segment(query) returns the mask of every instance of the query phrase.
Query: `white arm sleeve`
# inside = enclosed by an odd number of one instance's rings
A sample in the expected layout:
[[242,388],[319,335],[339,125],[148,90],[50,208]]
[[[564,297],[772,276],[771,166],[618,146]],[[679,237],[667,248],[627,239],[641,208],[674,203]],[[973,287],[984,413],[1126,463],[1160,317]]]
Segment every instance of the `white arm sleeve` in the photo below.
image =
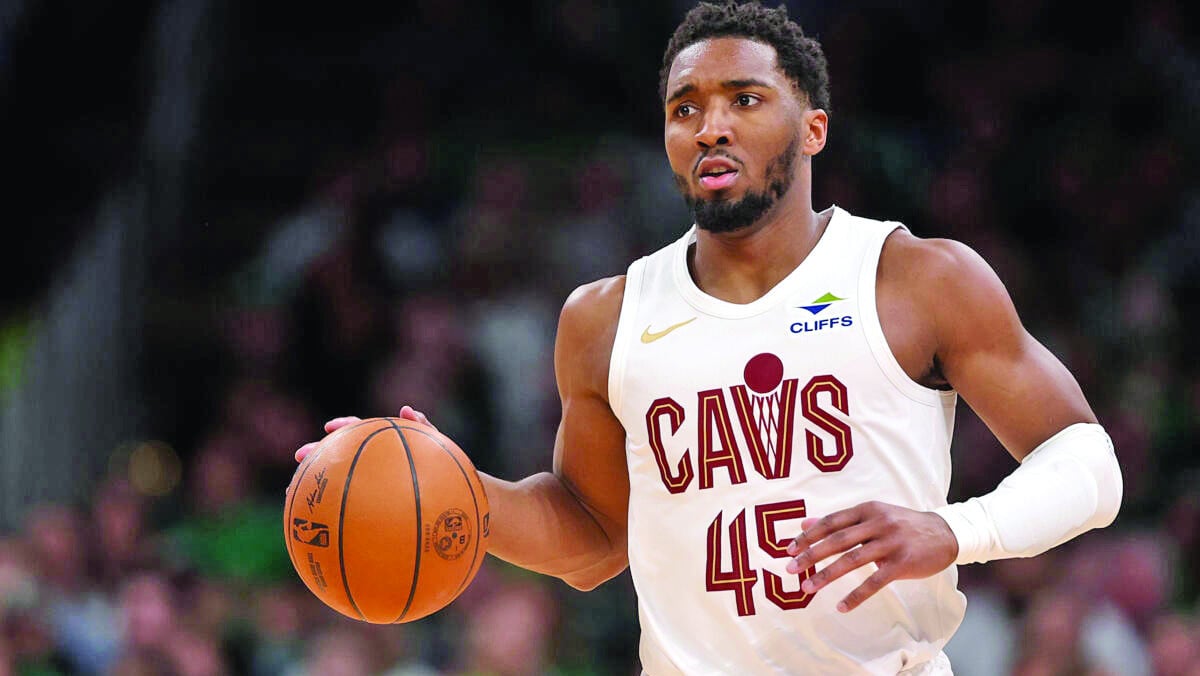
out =
[[983,496],[933,510],[947,522],[959,543],[959,553],[955,563],[960,565],[1005,558],[1036,556],[1091,529],[1109,525],[1116,517],[1122,498],[1122,477],[1110,437],[1099,424],[1078,423],[1066,427],[1032,451],[1015,471],[1005,478],[994,491]]

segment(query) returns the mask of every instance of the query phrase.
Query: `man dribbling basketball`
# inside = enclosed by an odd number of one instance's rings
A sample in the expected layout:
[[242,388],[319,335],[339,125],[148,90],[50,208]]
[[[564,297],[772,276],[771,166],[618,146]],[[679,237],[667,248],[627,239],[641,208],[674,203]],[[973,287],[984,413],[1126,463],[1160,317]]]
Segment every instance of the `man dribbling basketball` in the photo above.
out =
[[[837,207],[814,212],[811,195],[813,159],[826,144],[829,101],[827,67],[820,46],[778,10],[751,4],[701,4],[686,16],[667,46],[661,80],[667,156],[696,223],[680,240],[631,265],[626,275],[586,284],[569,296],[560,318],[554,361],[563,409],[552,470],[514,483],[484,476],[492,510],[490,551],[502,559],[589,590],[629,567],[638,592],[643,670],[654,676],[683,673],[947,674],[951,667],[941,650],[964,617],[955,564],[1038,554],[1090,529],[1111,524],[1120,506],[1122,483],[1112,444],[1068,370],[1024,329],[1003,285],[984,261],[961,243],[915,238],[902,224],[861,219]],[[988,495],[947,506],[954,409],[960,393],[1021,465]],[[399,415],[426,423],[425,416],[405,406]],[[355,419],[327,422],[328,431]]]

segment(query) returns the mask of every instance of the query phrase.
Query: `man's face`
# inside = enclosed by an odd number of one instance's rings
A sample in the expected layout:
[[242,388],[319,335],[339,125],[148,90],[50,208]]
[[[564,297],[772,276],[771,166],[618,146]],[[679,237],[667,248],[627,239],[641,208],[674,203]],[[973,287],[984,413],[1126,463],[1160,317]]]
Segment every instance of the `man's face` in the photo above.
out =
[[717,38],[704,40],[685,48],[675,57],[667,82],[665,108],[665,145],[676,182],[696,218],[697,226],[713,232],[730,232],[756,223],[789,189],[795,174],[795,159],[799,149],[800,126],[804,107],[789,78],[777,67],[774,47],[743,38]]

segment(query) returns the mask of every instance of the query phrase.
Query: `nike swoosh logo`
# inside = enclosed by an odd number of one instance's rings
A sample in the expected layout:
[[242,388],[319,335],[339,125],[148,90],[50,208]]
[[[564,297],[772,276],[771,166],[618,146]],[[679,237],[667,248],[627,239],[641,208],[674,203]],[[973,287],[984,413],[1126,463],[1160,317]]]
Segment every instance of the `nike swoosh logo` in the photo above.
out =
[[673,331],[694,321],[697,317],[692,318],[668,327],[660,332],[652,332],[648,325],[641,336],[641,342],[647,345],[664,337]]

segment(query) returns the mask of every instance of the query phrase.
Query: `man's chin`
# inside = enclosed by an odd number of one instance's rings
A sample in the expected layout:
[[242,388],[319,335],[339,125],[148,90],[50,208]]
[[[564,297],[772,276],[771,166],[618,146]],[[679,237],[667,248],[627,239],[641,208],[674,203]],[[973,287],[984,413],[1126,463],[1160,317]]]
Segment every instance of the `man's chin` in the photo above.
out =
[[692,202],[721,203],[730,203],[740,199],[743,195],[734,193],[733,188],[714,191],[704,190],[692,195]]
[[752,193],[738,198],[727,197],[722,199],[689,200],[689,204],[698,227],[709,232],[716,233],[734,232],[753,225],[771,209],[775,202],[771,196]]

